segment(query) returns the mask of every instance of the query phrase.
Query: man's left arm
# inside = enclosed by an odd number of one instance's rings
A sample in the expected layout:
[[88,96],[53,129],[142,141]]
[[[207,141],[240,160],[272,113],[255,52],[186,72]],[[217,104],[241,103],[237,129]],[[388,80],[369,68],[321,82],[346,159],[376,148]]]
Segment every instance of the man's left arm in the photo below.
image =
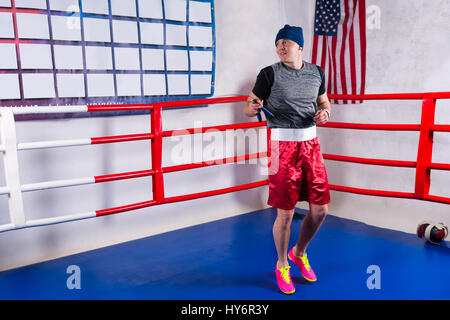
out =
[[323,94],[318,96],[317,100],[318,110],[314,117],[314,121],[319,124],[325,124],[329,119],[331,112],[331,105],[327,96],[327,92]]

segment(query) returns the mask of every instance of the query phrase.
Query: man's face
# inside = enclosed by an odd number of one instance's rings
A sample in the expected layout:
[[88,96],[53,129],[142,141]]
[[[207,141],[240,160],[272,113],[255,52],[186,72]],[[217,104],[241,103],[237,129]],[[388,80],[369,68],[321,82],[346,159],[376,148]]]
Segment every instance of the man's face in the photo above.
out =
[[301,60],[301,47],[295,42],[291,40],[287,39],[279,39],[276,43],[276,51],[278,55],[281,62],[290,63],[296,61],[300,58]]

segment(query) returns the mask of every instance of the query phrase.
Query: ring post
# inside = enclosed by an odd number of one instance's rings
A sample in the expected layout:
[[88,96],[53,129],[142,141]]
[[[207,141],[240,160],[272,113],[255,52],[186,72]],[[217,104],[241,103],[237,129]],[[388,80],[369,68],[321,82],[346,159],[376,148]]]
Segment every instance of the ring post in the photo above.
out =
[[430,165],[432,160],[433,140],[433,133],[432,128],[434,125],[436,98],[431,94],[425,93],[423,98],[421,119],[419,143],[417,154],[416,176],[415,181],[415,189],[414,196],[418,199],[424,199],[429,195],[430,185]]
[[162,114],[162,106],[158,104],[154,104],[154,108],[151,112],[151,129],[154,136],[151,143],[152,170],[154,170],[153,181],[152,180],[153,192],[153,199],[159,203],[163,202],[165,197],[164,194],[164,184],[162,168],[162,141],[163,137]]
[[3,108],[0,112],[1,120],[1,140],[5,150],[3,156],[5,171],[6,185],[9,190],[9,196],[8,200],[11,225],[17,228],[25,226],[25,219],[21,187],[19,169],[15,121],[13,111],[7,108]]

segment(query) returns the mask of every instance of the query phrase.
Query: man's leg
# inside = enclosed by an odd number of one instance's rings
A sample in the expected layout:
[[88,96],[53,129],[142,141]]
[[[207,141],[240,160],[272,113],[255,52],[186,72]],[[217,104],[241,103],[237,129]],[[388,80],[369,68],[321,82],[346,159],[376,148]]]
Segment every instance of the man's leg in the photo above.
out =
[[302,223],[299,237],[296,245],[294,249],[294,253],[298,258],[304,255],[309,244],[319,229],[323,222],[328,212],[328,205],[321,205],[309,204],[310,210],[307,214]]
[[278,256],[278,268],[284,268],[289,266],[287,258],[287,253],[289,244],[291,224],[293,217],[294,213],[294,209],[290,210],[277,209],[277,216],[273,226],[273,233],[274,241],[276,248]]

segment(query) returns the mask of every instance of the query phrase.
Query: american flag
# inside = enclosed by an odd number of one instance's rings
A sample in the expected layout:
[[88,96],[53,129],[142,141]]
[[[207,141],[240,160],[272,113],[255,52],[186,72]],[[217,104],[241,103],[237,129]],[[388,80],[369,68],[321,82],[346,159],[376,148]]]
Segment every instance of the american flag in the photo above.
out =
[[[364,94],[365,88],[366,61],[365,0],[316,0],[313,47],[311,60],[313,64],[319,65],[324,69],[327,81],[327,92],[330,94]],[[346,101],[338,100],[332,103],[350,103]]]

